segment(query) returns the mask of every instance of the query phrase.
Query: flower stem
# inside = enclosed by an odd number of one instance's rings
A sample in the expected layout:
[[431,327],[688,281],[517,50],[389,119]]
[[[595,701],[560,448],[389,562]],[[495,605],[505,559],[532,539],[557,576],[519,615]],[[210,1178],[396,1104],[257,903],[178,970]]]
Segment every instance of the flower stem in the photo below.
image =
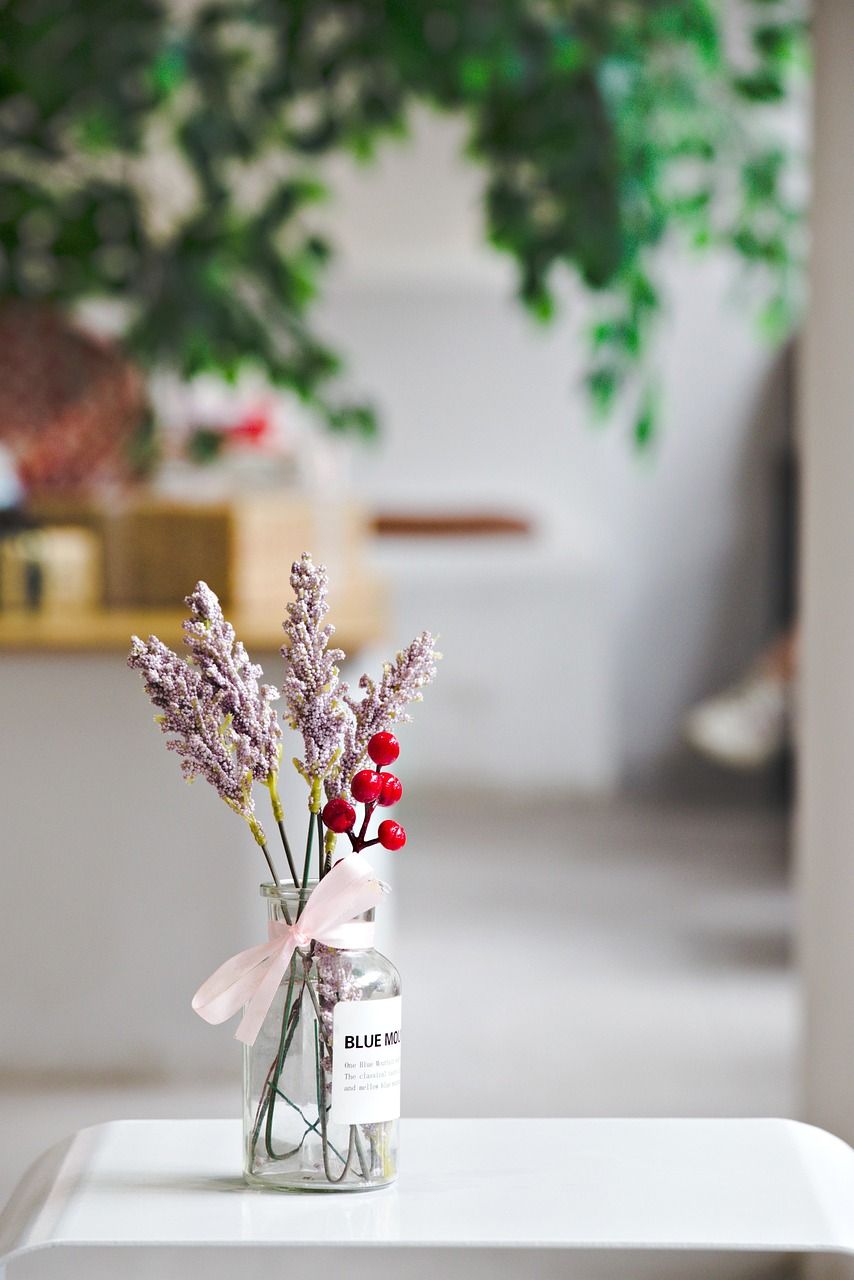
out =
[[315,824],[315,817],[314,812],[310,810],[302,878],[300,884],[300,890],[297,914],[298,919],[304,909],[310,872],[311,857]]
[[280,883],[278,875],[267,845],[264,831],[259,821],[253,815],[247,818],[250,830],[255,841],[261,849],[270,871],[275,885]]
[[295,864],[284,824],[284,813],[277,785],[277,773],[271,772],[265,783],[270,793],[271,801],[274,817],[278,827],[292,878],[295,886],[299,883]]
[[[274,1105],[276,1096],[280,1096],[281,1092],[278,1086],[278,1078],[282,1074],[278,1049],[266,1074],[259,1099],[259,1103],[253,1125],[250,1147],[253,1158],[255,1153],[262,1123],[269,1107]],[[284,1047],[280,1057],[282,1066],[288,1052],[296,1030],[302,1002],[303,988],[292,1006],[288,1017],[287,1008],[283,1009],[282,1030],[279,1036],[284,1035]],[[277,1083],[274,1090],[270,1082],[278,1067]],[[268,1152],[273,1159],[280,1159],[274,1153]],[[281,1049],[281,1037],[279,1049]]]
[[260,846],[272,876],[274,884],[277,885],[280,883],[277,872],[268,848],[266,842],[262,842]]
[[276,1061],[276,1066],[271,1080],[265,1131],[265,1144],[268,1155],[272,1158],[274,1154],[272,1147],[273,1135],[273,1123],[275,1099],[282,1070],[286,1051],[285,1047],[286,1035],[290,1017],[296,974],[296,967],[295,958],[292,958],[282,1021],[282,1027]]
[[289,869],[291,875],[295,886],[299,885],[298,874],[290,846],[287,837],[283,820],[279,819],[277,823],[288,863]]
[[367,1158],[361,1133],[358,1125],[355,1124],[351,1126],[351,1137],[354,1141],[361,1169],[362,1175],[367,1182],[370,1178],[370,1165]]
[[352,1163],[355,1141],[356,1126],[351,1126],[350,1130],[347,1156],[340,1174],[336,1177],[332,1175],[329,1163],[329,1152],[330,1146],[327,1129],[327,1111],[325,1095],[326,1083],[322,1065],[318,1036],[319,1024],[315,1022],[315,1059],[317,1103],[321,1129],[321,1145],[324,1173],[328,1182],[334,1184],[342,1182],[349,1171]]
[[[268,866],[273,877],[274,884],[278,886],[280,882],[272,859],[265,841],[261,841],[260,845]],[[283,898],[280,898],[280,904],[287,924],[292,924],[291,918],[287,904]]]

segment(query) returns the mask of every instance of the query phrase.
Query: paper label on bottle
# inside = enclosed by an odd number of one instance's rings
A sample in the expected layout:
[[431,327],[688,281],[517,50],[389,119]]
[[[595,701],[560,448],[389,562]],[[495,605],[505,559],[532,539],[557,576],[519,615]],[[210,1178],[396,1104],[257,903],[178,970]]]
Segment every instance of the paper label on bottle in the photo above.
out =
[[374,1123],[398,1118],[400,1114],[400,1070],[401,996],[368,1001],[342,1001],[335,1005],[333,1016],[333,1065],[330,1121],[337,1124]]

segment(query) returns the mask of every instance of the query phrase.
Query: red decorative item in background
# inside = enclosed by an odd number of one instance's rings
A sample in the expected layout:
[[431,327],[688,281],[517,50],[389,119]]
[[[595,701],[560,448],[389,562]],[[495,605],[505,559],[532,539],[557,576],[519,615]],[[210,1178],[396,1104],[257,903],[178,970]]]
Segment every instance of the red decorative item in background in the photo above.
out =
[[269,412],[262,410],[258,410],[249,413],[236,424],[227,431],[229,442],[258,446],[264,444],[271,435],[272,421]]
[[79,329],[59,313],[43,305],[15,302],[0,307],[0,440],[12,453],[20,478],[30,492],[80,491],[103,485],[127,483],[133,477],[129,448],[146,410],[145,388],[140,374],[114,344]]

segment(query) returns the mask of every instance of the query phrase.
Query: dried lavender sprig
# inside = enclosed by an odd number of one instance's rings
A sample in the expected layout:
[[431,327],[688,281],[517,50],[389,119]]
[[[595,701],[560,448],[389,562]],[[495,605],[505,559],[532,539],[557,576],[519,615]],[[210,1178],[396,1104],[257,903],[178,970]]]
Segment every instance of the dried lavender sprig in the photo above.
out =
[[223,715],[216,689],[207,682],[200,671],[182,659],[153,635],[145,642],[133,635],[128,665],[140,673],[151,702],[161,712],[156,718],[163,733],[169,736],[166,747],[180,755],[182,773],[189,782],[201,775],[212,785],[223,800],[251,825],[259,826],[254,815],[254,803],[251,792],[251,774],[238,758],[235,748],[235,737],[229,717]]
[[297,874],[284,823],[284,813],[278,790],[282,732],[272,703],[280,698],[279,690],[270,684],[259,684],[262,668],[251,662],[241,641],[237,639],[233,626],[225,620],[218,597],[204,581],[199,581],[186,601],[192,615],[183,625],[185,643],[191,652],[192,660],[207,681],[217,689],[224,714],[230,716],[238,760],[270,793],[273,811],[293,880],[297,884]]
[[269,776],[278,773],[281,731],[272,703],[279,699],[279,691],[270,684],[259,685],[262,668],[251,662],[241,641],[237,639],[232,625],[225,620],[218,597],[202,580],[185,599],[192,615],[183,624],[184,642],[189,649],[194,663],[206,681],[218,690],[220,707],[225,715],[230,715],[238,761],[259,782],[266,783]]
[[335,769],[325,782],[329,798],[347,792],[351,779],[365,761],[369,739],[392,723],[405,723],[411,720],[407,707],[423,698],[423,690],[436,676],[436,662],[440,657],[435,648],[435,639],[429,631],[424,631],[395,656],[394,661],[385,665],[379,682],[364,673],[359,680],[359,688],[363,690],[363,698],[355,699],[345,691],[344,703],[349,713],[345,720],[343,748]]
[[319,808],[321,784],[335,765],[341,753],[347,710],[341,696],[344,688],[339,682],[338,664],[344,657],[342,650],[328,646],[335,629],[324,621],[327,613],[328,574],[324,566],[314,564],[308,552],[292,565],[290,581],[296,599],[287,605],[287,616],[282,626],[289,642],[281,650],[287,667],[283,690],[289,725],[303,736],[304,757],[293,762],[311,787],[310,806],[314,813]]
[[142,674],[146,690],[153,704],[161,713],[154,718],[168,738],[166,748],[179,754],[183,776],[190,783],[200,776],[204,777],[231,808],[248,823],[254,839],[260,847],[275,882],[280,881],[268,848],[263,828],[255,813],[251,771],[242,767],[237,758],[230,715],[223,716],[215,688],[207,683],[198,669],[182,659],[153,635],[145,642],[133,635],[128,665]]

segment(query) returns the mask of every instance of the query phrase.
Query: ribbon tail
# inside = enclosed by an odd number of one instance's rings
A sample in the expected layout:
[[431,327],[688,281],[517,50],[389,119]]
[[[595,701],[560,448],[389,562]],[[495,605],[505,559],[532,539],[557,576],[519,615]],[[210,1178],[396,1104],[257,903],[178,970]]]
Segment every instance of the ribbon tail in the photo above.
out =
[[274,952],[265,973],[248,1003],[243,1017],[235,1033],[235,1038],[247,1045],[253,1045],[277,992],[296,948],[295,942],[288,936]]
[[[235,1034],[237,1039],[248,1045],[254,1044],[297,947],[290,928],[279,921],[269,924],[271,936],[268,942],[239,953],[228,960],[200,987],[193,998],[192,1008],[207,1021],[216,1024],[225,1021],[245,1005],[244,1015]],[[357,916],[380,901],[387,889],[361,857],[351,856],[337,863],[321,881],[308,901],[300,923],[299,938],[319,938],[326,931]]]
[[224,1022],[241,1008],[260,981],[258,968],[271,958],[281,944],[278,940],[272,940],[240,952],[223,963],[197,990],[192,1000],[192,1007],[204,1020],[215,1025]]

